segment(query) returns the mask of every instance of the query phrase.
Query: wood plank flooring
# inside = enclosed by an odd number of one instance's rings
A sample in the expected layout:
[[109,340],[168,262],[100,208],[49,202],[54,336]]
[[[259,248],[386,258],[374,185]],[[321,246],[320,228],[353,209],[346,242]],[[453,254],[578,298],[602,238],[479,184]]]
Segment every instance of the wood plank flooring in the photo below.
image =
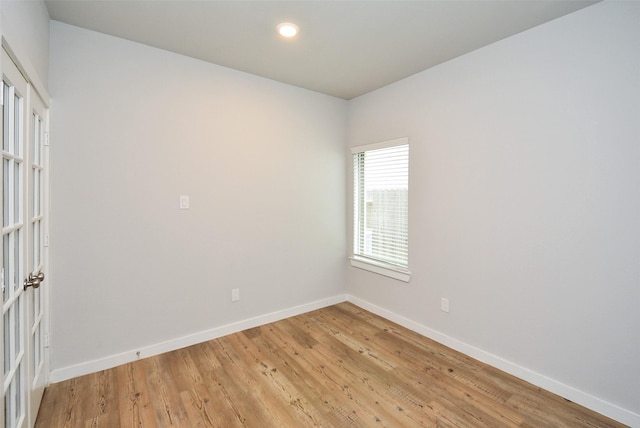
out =
[[141,360],[112,369],[51,385],[45,392],[36,427],[258,427],[623,427],[618,423],[454,351],[349,303],[336,305],[169,353]]

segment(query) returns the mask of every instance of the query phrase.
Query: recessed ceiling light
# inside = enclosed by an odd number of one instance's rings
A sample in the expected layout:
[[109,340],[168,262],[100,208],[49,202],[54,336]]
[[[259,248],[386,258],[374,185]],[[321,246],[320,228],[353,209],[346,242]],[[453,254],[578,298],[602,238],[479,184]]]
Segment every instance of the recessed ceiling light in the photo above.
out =
[[290,23],[282,23],[277,26],[278,33],[284,37],[290,38],[295,36],[298,33],[299,29],[297,25]]

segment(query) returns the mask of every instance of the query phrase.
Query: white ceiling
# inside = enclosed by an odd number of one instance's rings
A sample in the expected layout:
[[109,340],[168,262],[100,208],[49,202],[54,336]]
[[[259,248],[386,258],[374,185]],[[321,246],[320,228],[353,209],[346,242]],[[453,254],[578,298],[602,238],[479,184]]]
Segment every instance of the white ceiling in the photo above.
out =
[[[597,1],[569,0],[424,0],[402,1],[331,0],[261,1],[119,0],[46,0],[51,19],[130,40],[341,98],[350,99],[384,86],[443,62],[592,4]],[[284,21],[295,22],[301,29],[295,40],[283,40],[276,32],[277,24]]]

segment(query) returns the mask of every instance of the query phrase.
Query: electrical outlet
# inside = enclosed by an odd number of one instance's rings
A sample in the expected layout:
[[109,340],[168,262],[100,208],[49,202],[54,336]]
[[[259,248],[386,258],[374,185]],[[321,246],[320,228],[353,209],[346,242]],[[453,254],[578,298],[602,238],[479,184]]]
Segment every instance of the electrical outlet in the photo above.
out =
[[231,298],[232,302],[236,302],[240,300],[240,292],[238,288],[234,289],[232,289],[231,296]]
[[449,311],[449,300],[446,298],[441,298],[441,310],[444,312],[448,313]]

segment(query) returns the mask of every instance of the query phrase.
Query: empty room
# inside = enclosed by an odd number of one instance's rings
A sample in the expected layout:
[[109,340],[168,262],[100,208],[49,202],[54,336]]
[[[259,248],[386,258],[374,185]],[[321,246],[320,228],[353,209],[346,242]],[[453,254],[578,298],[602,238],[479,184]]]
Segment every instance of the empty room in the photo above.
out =
[[503,427],[640,427],[640,1],[578,0],[380,1],[0,0],[2,136],[2,349],[4,414],[0,428],[47,427]]

